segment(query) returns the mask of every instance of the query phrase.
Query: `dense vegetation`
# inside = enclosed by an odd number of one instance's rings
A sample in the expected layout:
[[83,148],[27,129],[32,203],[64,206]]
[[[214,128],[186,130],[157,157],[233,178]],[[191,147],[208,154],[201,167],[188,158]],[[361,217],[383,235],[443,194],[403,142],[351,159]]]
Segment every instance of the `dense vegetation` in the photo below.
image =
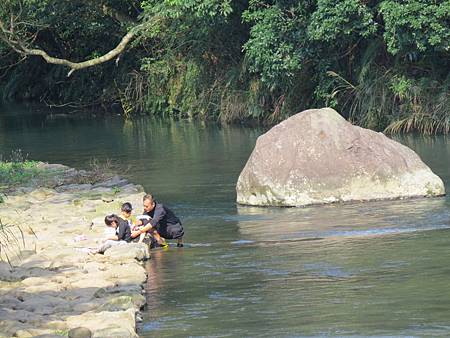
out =
[[59,105],[64,104],[76,107],[120,107],[125,114],[140,113],[165,114],[233,121],[252,119],[273,123],[301,110],[313,107],[332,106],[354,122],[373,129],[393,131],[450,132],[450,0],[311,0],[235,1],[225,0],[5,0],[0,7],[0,21],[10,23],[13,14],[17,38],[54,56],[74,61],[96,58],[114,48],[127,32],[134,31],[134,38],[117,60],[80,70],[67,77],[68,67],[48,64],[40,57],[16,53],[10,44],[0,41],[1,92],[3,100],[33,100]]

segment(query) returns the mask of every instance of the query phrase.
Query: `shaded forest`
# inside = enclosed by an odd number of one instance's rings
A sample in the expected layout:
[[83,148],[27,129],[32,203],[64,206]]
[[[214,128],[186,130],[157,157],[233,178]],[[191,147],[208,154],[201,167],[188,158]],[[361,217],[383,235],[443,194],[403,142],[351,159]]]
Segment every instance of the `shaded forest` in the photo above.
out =
[[450,1],[414,0],[338,0],[297,1],[293,0],[258,1],[200,0],[3,0],[0,7],[0,101],[5,102],[36,102],[82,110],[120,111],[123,115],[144,114],[205,119],[225,122],[254,121],[271,124],[305,109],[327,106],[333,107],[354,123],[372,129],[391,132],[449,133],[450,126]]

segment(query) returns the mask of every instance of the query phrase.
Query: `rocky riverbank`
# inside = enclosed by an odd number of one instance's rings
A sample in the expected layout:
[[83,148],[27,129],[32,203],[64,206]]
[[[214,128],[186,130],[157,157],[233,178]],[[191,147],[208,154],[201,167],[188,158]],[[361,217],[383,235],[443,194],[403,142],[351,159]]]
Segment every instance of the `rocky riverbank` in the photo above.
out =
[[0,218],[3,228],[1,242],[1,257],[5,260],[7,254],[12,264],[0,260],[0,337],[59,337],[64,336],[91,337],[136,337],[136,314],[145,304],[142,286],[146,279],[146,273],[141,262],[150,256],[145,244],[134,244],[110,249],[103,255],[90,256],[86,252],[88,247],[96,247],[105,234],[103,219],[106,214],[118,213],[123,202],[128,201],[138,208],[142,204],[143,188],[116,176],[103,179],[99,182],[87,172],[79,171],[60,165],[52,165],[39,163],[39,171],[44,174],[21,187],[8,192],[0,206]]

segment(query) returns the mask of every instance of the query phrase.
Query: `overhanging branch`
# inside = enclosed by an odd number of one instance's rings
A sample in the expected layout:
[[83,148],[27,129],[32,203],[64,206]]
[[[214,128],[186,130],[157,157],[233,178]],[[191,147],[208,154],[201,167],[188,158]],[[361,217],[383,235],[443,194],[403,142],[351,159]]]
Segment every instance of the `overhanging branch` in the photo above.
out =
[[51,56],[44,50],[36,48],[30,48],[25,40],[16,35],[12,26],[10,30],[5,27],[4,23],[0,21],[0,40],[7,44],[12,49],[18,53],[27,56],[41,56],[47,63],[66,66],[70,68],[67,76],[69,77],[74,71],[90,67],[107,62],[115,58],[123,52],[128,44],[135,36],[139,25],[130,30],[121,40],[117,46],[102,56],[80,62],[73,62],[69,60]]
[[66,59],[63,59],[50,56],[48,53],[40,49],[33,49],[23,48],[23,54],[30,55],[41,56],[47,63],[68,66],[70,70],[67,76],[69,77],[74,71],[94,66],[100,64],[104,63],[113,59],[122,53],[125,49],[128,43],[133,39],[136,31],[132,30],[125,35],[121,40],[119,44],[113,49],[102,56],[81,62],[73,62]]

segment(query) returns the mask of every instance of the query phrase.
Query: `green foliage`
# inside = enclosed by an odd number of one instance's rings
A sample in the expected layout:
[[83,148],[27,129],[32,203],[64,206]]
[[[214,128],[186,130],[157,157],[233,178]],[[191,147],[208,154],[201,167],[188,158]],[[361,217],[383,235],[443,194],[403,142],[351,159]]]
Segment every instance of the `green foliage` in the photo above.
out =
[[415,52],[426,52],[439,51],[450,52],[450,1],[418,0],[410,0],[396,1],[388,0],[380,2],[380,12],[384,21],[384,35],[387,45],[388,51],[393,54],[409,54],[411,58]]
[[301,69],[302,63],[306,61],[309,51],[305,46],[306,30],[304,16],[308,12],[304,5],[300,3],[295,7],[283,7],[277,4],[264,4],[260,1],[250,1],[249,9],[243,13],[243,19],[247,22],[252,25],[250,32],[250,38],[244,45],[248,69],[252,72],[260,74],[262,82],[272,89],[279,88],[285,88],[292,84],[292,80],[296,72]]
[[[375,33],[377,25],[373,19],[373,15],[368,7],[359,1],[353,0],[334,1],[328,0],[321,0],[316,3],[309,1],[278,1],[272,2],[250,1],[250,7],[243,15],[244,20],[252,24],[250,38],[244,46],[250,71],[261,73],[261,79],[269,84],[271,88],[278,86],[284,88],[289,87],[299,71],[304,71],[307,63],[313,62],[320,66],[319,56],[326,63],[326,58],[335,59],[336,52],[328,53],[333,46],[345,47],[358,39],[367,38]],[[326,49],[327,53],[322,53]]]
[[149,0],[145,0],[140,4],[147,14],[156,14],[168,18],[176,19],[188,15],[194,15],[200,18],[206,17],[227,16],[232,12],[231,0],[165,0],[161,1]]
[[38,174],[38,170],[36,166],[37,162],[32,161],[18,162],[0,161],[0,191],[3,191],[2,187],[10,187],[25,183],[34,177]]
[[20,60],[0,43],[0,90],[4,99],[27,99],[58,103],[70,102],[82,107],[101,106],[107,109],[114,103],[119,103],[126,117],[139,113],[214,119],[228,122],[249,119],[274,123],[304,109],[320,106],[332,106],[354,122],[377,130],[402,131],[418,130],[423,132],[448,131],[448,83],[450,27],[450,0],[378,0],[368,1],[346,0],[205,0],[95,0],[8,0],[0,8],[0,18],[6,18],[11,11],[18,13],[22,4],[21,36],[53,55],[79,61],[98,56],[113,48],[128,29],[138,32],[129,52],[125,52],[117,62],[78,72],[67,80],[65,68],[46,64],[39,58],[30,58],[11,68],[1,68]]
[[19,149],[11,152],[11,154],[5,158],[0,154],[0,203],[4,203],[5,194],[8,190],[14,187],[28,182],[39,174],[39,170],[37,166],[37,162],[29,160],[23,155],[22,151]]
[[65,337],[67,337],[69,334],[70,329],[69,331],[69,329],[66,329],[62,330],[56,330],[54,333],[54,335]]
[[349,37],[364,38],[368,38],[376,32],[377,25],[373,18],[373,14],[368,6],[363,2],[356,0],[344,0],[340,1],[324,0],[319,0],[317,3],[317,8],[312,15],[310,23],[308,27],[308,34],[311,39],[324,42],[334,42],[341,41]]
[[390,133],[407,132],[419,132],[425,134],[433,134],[439,132],[448,133],[450,129],[450,117],[448,108],[450,103],[450,84],[448,79],[442,86],[438,81],[427,78],[414,79],[385,70],[375,65],[370,65],[368,71],[360,78],[358,83],[352,84],[334,72],[329,73],[337,82],[333,95],[344,102],[343,106],[352,121],[365,127]]
[[442,84],[428,78],[422,78],[417,80],[408,79],[404,81],[405,87],[399,87],[405,89],[402,96],[398,95],[398,88],[395,89],[394,95],[398,101],[397,109],[394,113],[385,131],[390,133],[407,132],[418,132],[423,134],[450,133],[450,116],[449,112],[450,100],[450,78]]

